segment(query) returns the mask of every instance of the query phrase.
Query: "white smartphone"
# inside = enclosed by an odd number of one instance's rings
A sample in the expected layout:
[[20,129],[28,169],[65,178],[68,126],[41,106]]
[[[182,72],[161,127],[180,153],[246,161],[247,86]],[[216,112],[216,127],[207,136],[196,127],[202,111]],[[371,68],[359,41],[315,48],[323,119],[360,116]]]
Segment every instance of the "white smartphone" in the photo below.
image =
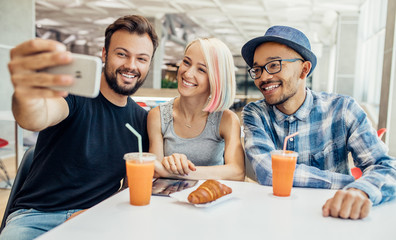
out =
[[48,68],[43,70],[44,71],[53,74],[67,74],[71,75],[76,79],[73,85],[69,87],[52,87],[52,89],[64,91],[68,91],[70,94],[87,97],[94,98],[99,94],[100,82],[102,67],[102,60],[98,57],[73,53],[72,55],[73,59],[72,63],[65,65],[57,66]]

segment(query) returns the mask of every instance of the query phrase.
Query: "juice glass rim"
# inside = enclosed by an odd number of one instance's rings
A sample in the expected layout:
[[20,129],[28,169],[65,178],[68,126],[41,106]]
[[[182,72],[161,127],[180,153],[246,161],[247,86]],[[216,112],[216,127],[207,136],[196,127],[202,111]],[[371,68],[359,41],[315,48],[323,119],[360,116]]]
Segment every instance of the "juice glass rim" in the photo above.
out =
[[[129,153],[125,153],[123,159],[126,161],[132,161],[130,160],[139,161],[140,159],[140,153],[138,152],[133,152]],[[156,160],[156,155],[152,153],[149,153],[146,152],[142,153],[142,162],[148,162]]]
[[274,150],[270,152],[271,156],[274,155],[278,155],[292,157],[298,157],[298,152],[293,151],[289,150]]

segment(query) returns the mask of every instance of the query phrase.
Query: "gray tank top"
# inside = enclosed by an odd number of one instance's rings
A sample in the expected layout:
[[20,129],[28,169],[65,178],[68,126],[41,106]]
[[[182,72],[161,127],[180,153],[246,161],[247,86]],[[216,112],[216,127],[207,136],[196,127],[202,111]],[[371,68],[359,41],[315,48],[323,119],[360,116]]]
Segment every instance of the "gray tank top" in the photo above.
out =
[[185,154],[189,160],[193,162],[197,166],[203,166],[224,165],[224,140],[219,133],[219,129],[221,118],[224,112],[218,112],[210,113],[208,116],[207,122],[203,131],[199,136],[192,138],[183,138],[176,135],[173,125],[173,108],[174,98],[168,102],[160,104],[161,126],[164,142],[164,156],[169,156],[175,153]]

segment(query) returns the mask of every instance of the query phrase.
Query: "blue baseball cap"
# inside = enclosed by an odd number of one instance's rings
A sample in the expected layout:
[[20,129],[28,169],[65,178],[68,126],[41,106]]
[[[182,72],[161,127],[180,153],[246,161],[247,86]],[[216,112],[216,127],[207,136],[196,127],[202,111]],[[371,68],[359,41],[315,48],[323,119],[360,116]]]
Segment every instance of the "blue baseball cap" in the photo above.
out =
[[312,73],[317,63],[317,59],[315,55],[311,50],[311,46],[309,41],[305,34],[298,30],[294,28],[286,26],[271,26],[266,32],[264,36],[258,37],[251,40],[246,43],[242,48],[241,52],[244,59],[248,66],[252,67],[253,63],[254,55],[256,48],[263,43],[268,42],[274,42],[286,45],[298,53],[303,57],[305,61],[310,61],[312,65],[311,69],[308,76]]

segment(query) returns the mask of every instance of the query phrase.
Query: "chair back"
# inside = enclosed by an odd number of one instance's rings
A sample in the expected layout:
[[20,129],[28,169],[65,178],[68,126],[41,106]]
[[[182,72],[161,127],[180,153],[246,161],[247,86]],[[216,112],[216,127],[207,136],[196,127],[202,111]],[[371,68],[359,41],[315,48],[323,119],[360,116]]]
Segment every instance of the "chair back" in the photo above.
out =
[[[362,175],[362,173],[361,169],[357,168],[358,167],[355,167],[351,168],[351,173],[353,177],[354,175],[355,180],[359,179]],[[387,130],[386,128],[382,128],[377,131],[378,138],[379,137],[381,140],[383,136]]]
[[0,148],[3,147],[7,146],[8,145],[8,141],[4,139],[0,138]]
[[7,217],[11,213],[9,212],[14,202],[15,198],[16,195],[21,188],[27,176],[31,166],[34,154],[34,152],[35,146],[31,146],[25,153],[22,159],[21,163],[19,167],[14,181],[11,190],[5,210],[2,221],[0,229],[0,234],[1,232],[5,226]]
[[381,140],[383,136],[386,132],[388,130],[386,128],[382,128],[378,130],[377,133],[378,136]]

